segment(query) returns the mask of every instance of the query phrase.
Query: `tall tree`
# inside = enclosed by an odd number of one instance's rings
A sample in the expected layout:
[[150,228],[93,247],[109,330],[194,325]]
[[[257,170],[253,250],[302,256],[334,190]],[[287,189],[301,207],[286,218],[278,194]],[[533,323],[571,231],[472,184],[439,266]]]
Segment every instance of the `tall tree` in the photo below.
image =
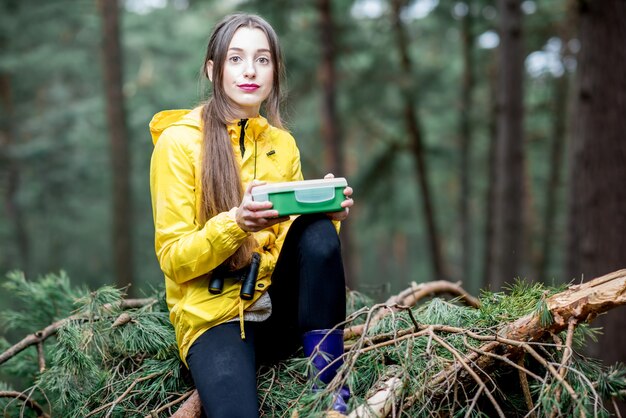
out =
[[[16,142],[15,111],[12,87],[12,74],[6,70],[0,69],[0,124],[0,170],[0,190],[4,195],[4,209],[9,222],[13,227],[13,234],[18,250],[19,265],[25,270],[29,265],[29,250],[30,246],[23,213],[16,197],[20,186],[20,174],[19,165],[13,156],[11,151]],[[16,1],[5,1],[1,8],[3,12],[9,15],[14,14],[18,6]],[[5,31],[0,31],[0,53],[7,51],[8,35]]]
[[[433,280],[449,278],[441,253],[439,236],[437,231],[431,194],[423,143],[423,134],[418,118],[415,104],[416,98],[414,89],[403,86],[402,92],[403,106],[403,112],[406,126],[410,139],[410,147],[417,166],[418,180],[422,194],[423,209],[428,235],[428,240],[434,276]],[[403,80],[407,81],[413,79],[413,72],[411,59],[409,55],[407,33],[401,18],[401,13],[406,4],[406,0],[392,0],[392,20],[396,41],[397,48],[400,55]]]
[[543,215],[543,228],[541,250],[537,264],[535,277],[539,280],[545,281],[548,277],[548,269],[552,260],[554,237],[556,226],[555,224],[557,212],[558,191],[561,180],[563,168],[563,151],[565,146],[566,134],[567,104],[567,97],[569,82],[569,75],[565,73],[553,81],[554,94],[553,103],[553,113],[554,117],[553,126],[553,132],[550,147],[550,155],[549,178],[545,193],[545,207]]
[[122,64],[122,54],[120,44],[119,17],[119,6],[117,0],[99,0],[99,7],[102,18],[103,39],[102,46],[103,68],[110,147],[111,168],[113,177],[113,237],[112,241],[117,285],[121,287],[129,286],[133,283],[132,252],[132,212],[130,182],[130,158],[123,91]]
[[[6,215],[14,230],[15,243],[17,243],[19,264],[23,270],[29,267],[29,240],[23,212],[17,200],[17,195],[20,185],[20,172],[18,163],[11,154],[12,147],[15,143],[16,132],[14,124],[15,119],[11,83],[11,74],[0,71],[0,108],[2,112],[0,119],[0,162],[2,166],[0,173],[0,188],[4,193],[4,204]],[[0,38],[0,51],[2,47],[2,42]]]
[[[569,207],[567,261],[568,278],[589,279],[598,275],[626,266],[626,141],[624,137],[626,130],[626,3],[622,0],[607,0],[599,2],[583,1],[577,2],[580,27],[579,37],[581,44],[575,93],[575,108],[569,178]],[[621,307],[622,315],[616,314],[599,320],[605,329],[597,344],[591,347],[591,354],[602,358],[607,362],[626,361],[626,312]]]
[[497,121],[498,109],[496,79],[496,60],[493,56],[487,68],[487,74],[489,98],[487,122],[488,128],[487,179],[487,189],[485,195],[485,203],[484,228],[483,232],[484,240],[483,259],[481,268],[480,285],[486,288],[490,286],[491,282],[491,276],[492,250],[494,231],[494,198],[496,178],[496,155],[497,133]]
[[499,0],[500,32],[498,92],[498,110],[494,199],[493,205],[494,217],[493,241],[491,247],[492,254],[489,275],[492,288],[497,291],[504,284],[520,274],[522,265],[524,188],[523,173],[524,160],[523,109],[523,66],[524,52],[523,47],[521,2],[517,0]]
[[465,16],[461,16],[461,29],[463,69],[462,74],[460,106],[459,136],[460,140],[460,197],[459,202],[461,250],[461,280],[466,283],[471,271],[471,238],[470,227],[471,223],[470,210],[470,180],[471,176],[470,161],[472,133],[471,124],[472,95],[474,87],[473,54],[474,37],[472,26],[472,2],[469,1]]
[[[327,171],[331,172],[338,176],[345,171],[345,164],[343,150],[343,141],[340,127],[337,107],[336,66],[336,40],[332,4],[331,0],[318,0],[317,5],[320,19],[319,26],[319,35],[322,57],[319,68],[319,74],[322,87],[322,98],[321,114],[322,136],[325,144],[326,166]],[[350,222],[344,222],[341,229],[342,243],[347,283],[348,287],[355,288],[356,280],[353,273],[351,252],[352,253]]]
[[321,109],[322,123],[322,134],[325,146],[326,158],[326,168],[334,173],[340,173],[343,168],[343,150],[338,120],[336,89],[336,46],[335,25],[333,19],[333,14],[332,5],[330,0],[318,0],[318,7],[320,19],[320,25],[319,29],[321,52],[322,57],[319,68],[319,74],[322,87],[322,105]]

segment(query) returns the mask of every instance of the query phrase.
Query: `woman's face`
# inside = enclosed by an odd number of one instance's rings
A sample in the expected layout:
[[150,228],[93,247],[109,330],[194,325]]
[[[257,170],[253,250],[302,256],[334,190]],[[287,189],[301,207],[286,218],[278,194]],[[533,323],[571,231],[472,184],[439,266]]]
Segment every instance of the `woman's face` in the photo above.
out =
[[[242,118],[249,118],[258,116],[261,104],[269,95],[272,90],[273,84],[274,64],[272,58],[268,40],[265,34],[261,29],[242,27],[235,32],[228,49],[223,71],[223,86],[225,93],[232,101],[238,113],[235,117]],[[209,61],[207,65],[208,74],[212,74],[213,63]]]

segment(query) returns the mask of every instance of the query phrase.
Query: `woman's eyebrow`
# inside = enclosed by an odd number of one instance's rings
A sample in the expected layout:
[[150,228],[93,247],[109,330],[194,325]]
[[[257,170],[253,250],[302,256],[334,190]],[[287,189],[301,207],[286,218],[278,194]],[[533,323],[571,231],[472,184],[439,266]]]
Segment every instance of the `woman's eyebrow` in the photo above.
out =
[[[227,50],[232,51],[239,52],[243,52],[244,50],[243,48],[237,47],[231,47]],[[257,50],[256,49],[256,53],[271,53],[270,49],[262,48]]]

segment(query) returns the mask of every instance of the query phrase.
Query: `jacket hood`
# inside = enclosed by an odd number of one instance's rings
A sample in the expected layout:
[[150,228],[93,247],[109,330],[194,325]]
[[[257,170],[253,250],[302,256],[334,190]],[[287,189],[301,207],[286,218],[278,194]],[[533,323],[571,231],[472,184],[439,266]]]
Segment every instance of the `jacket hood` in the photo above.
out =
[[[165,129],[171,126],[180,125],[190,126],[202,130],[202,125],[201,106],[192,110],[186,109],[164,110],[154,115],[149,125],[150,130],[153,142],[155,144]],[[270,126],[268,122],[264,117],[260,115],[256,117],[247,119],[245,126],[246,132],[250,132],[252,138],[258,138],[268,130]],[[238,137],[241,128],[237,120],[230,122],[227,126],[228,131],[232,138]]]
[[186,125],[201,129],[201,117],[200,112],[201,108],[197,108],[192,110],[186,109],[165,110],[154,115],[149,125],[150,130],[153,142],[155,144],[165,129],[171,126],[178,125]]

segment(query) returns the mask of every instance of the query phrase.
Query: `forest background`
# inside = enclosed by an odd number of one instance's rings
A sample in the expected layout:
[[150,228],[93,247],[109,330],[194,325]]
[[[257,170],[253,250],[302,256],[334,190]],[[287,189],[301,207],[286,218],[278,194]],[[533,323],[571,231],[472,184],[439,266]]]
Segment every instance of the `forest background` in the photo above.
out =
[[[163,109],[190,108],[207,96],[208,84],[200,79],[200,68],[211,28],[225,14],[237,10],[262,14],[278,31],[286,61],[288,93],[283,115],[301,150],[305,178],[320,178],[327,172],[346,177],[355,190],[355,206],[341,233],[350,287],[381,301],[411,284],[442,279],[461,282],[470,293],[504,289],[517,278],[554,284],[579,282],[626,266],[626,2],[619,0],[595,2],[567,0],[518,1],[382,0],[257,1],[145,0],[1,0],[0,5],[0,231],[0,274],[19,269],[29,278],[64,270],[75,286],[127,285],[130,296],[141,296],[164,284],[154,253],[148,170],[153,146],[147,126],[153,114]],[[599,344],[589,346],[590,354],[612,362],[626,360],[626,311],[622,307],[596,323],[606,327]],[[0,291],[0,307],[10,307],[13,302]],[[19,336],[4,334],[10,342]]]

